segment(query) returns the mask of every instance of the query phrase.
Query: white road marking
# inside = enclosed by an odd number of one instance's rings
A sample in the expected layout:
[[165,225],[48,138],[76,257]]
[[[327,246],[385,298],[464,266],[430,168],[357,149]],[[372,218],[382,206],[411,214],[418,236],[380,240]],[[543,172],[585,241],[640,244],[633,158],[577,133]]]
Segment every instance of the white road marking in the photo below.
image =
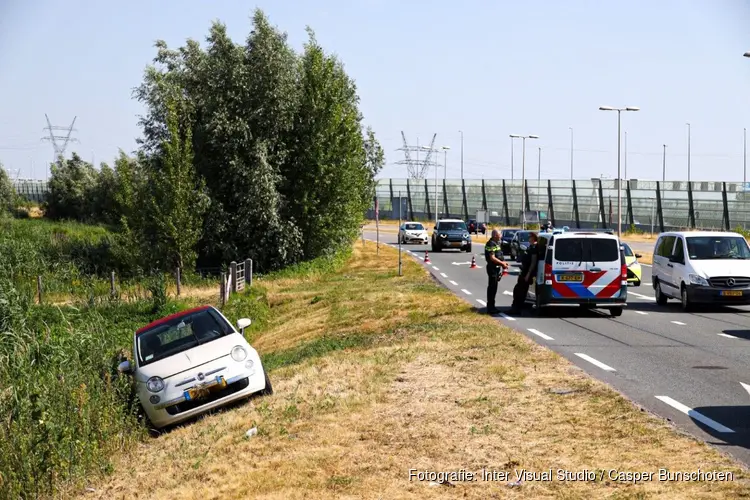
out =
[[472,295],[473,294],[469,291],[465,289],[462,289],[461,291],[468,295]]
[[615,369],[589,356],[583,353],[575,353],[575,355],[585,360],[606,371],[612,371],[612,372],[616,371]]
[[654,301],[656,300],[655,297],[645,295],[634,292],[628,291],[628,294],[631,295],[636,296],[636,297],[648,300],[652,300]]
[[535,329],[529,328],[528,331],[546,340],[554,340],[553,338]]
[[648,282],[650,283],[642,282],[642,285],[647,286],[652,286],[652,283]]
[[485,306],[487,305],[486,302],[480,299],[476,299],[476,300],[480,305]]
[[500,316],[509,321],[516,321],[516,319],[512,317],[511,317],[504,313],[500,313]]
[[750,385],[740,382],[740,383],[745,390],[750,394]]
[[671,323],[682,326],[685,326],[686,324],[682,322],[678,321],[671,321]]
[[649,314],[643,311],[641,311],[635,310],[634,312],[641,315],[646,315]]
[[665,403],[696,420],[697,420],[719,432],[726,433],[734,433],[735,431],[709,418],[687,406],[667,396],[655,396],[656,398]]
[[512,296],[514,294],[511,291],[505,290],[504,289],[503,294],[506,295]]
[[454,281],[451,280],[449,281],[452,285],[457,286],[459,286],[457,285],[459,284]]
[[732,339],[737,339],[738,337],[724,333],[718,333],[717,335]]
[[438,269],[437,267],[433,265],[432,267],[434,270],[439,271],[439,267]]
[[448,277],[447,274],[443,273],[440,273],[443,278],[447,278]]

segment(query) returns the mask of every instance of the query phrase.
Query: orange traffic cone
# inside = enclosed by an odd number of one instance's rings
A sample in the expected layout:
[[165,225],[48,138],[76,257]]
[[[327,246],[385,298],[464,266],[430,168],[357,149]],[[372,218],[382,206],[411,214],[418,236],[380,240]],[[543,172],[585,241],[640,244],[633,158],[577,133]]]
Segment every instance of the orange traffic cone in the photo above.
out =
[[425,252],[424,263],[428,264],[432,263],[431,262],[429,258],[429,257],[427,249]]
[[472,259],[470,269],[473,269],[477,268],[475,257],[476,256],[472,255]]

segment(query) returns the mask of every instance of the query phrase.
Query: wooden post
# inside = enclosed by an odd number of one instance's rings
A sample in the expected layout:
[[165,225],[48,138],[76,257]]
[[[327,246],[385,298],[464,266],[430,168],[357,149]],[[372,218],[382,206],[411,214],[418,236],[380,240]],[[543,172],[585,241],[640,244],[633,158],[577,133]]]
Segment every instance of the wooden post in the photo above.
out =
[[220,281],[220,302],[223,307],[226,303],[225,289],[226,281],[226,273],[222,271]]
[[236,261],[232,261],[230,264],[231,289],[231,293],[235,293],[238,291],[237,288],[237,265]]
[[176,295],[180,297],[181,291],[181,269],[177,266],[176,273]]
[[115,280],[115,273],[113,270],[110,275],[110,291],[111,297],[115,297],[116,293]]
[[246,287],[249,287],[248,288],[252,286],[253,264],[253,263],[252,259],[246,259],[245,262],[245,279]]
[[43,298],[42,277],[40,274],[38,277],[37,275],[37,286],[38,302],[41,306]]

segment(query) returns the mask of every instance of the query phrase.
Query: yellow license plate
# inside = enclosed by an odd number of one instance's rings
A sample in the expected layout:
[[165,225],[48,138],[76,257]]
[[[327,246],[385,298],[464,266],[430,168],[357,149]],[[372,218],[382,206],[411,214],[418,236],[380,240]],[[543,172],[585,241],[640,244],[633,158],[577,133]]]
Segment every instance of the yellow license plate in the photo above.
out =
[[452,242],[451,245],[453,247],[461,247],[461,242]]
[[723,296],[742,296],[743,294],[743,292],[739,290],[737,291],[722,291],[721,294]]
[[581,274],[561,274],[557,276],[557,281],[560,282],[583,282],[583,275]]

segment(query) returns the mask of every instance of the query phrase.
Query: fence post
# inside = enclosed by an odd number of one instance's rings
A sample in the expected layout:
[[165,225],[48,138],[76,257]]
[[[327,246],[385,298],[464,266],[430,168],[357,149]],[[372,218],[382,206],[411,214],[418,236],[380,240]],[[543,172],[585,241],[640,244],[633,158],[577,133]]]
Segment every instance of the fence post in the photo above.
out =
[[410,181],[408,178],[406,184],[408,201],[410,220],[414,220],[414,214],[412,201],[411,190]]
[[245,262],[245,278],[247,288],[252,286],[253,270],[253,263],[252,259],[246,259]]
[[[428,182],[428,181],[425,177],[425,192],[426,208],[427,216],[428,220],[433,220],[433,217],[431,211],[431,202],[429,193]],[[399,214],[401,214],[401,212],[399,209]]]
[[[692,181],[687,183],[688,190],[689,212],[689,227],[693,230],[696,226],[693,195],[692,188]],[[724,183],[724,199],[726,199],[726,183]],[[727,205],[725,201],[725,211]]]
[[466,180],[462,179],[462,196],[463,212],[465,216],[465,220],[469,220],[468,205],[466,193],[465,181]]
[[39,305],[41,305],[43,300],[42,275],[38,275],[40,276],[37,276],[37,289],[38,301]]
[[552,223],[553,227],[556,226],[556,221],[555,217],[553,200],[551,179],[548,179],[547,183],[548,201],[549,219]]
[[176,295],[179,297],[181,293],[181,271],[180,267],[176,267]]
[[631,192],[630,185],[630,181],[626,179],[626,187],[627,207],[627,211],[629,223],[632,226],[634,226],[634,216],[633,212]]
[[660,181],[656,181],[656,190],[657,212],[660,232],[665,232],[664,225],[664,221],[662,207],[661,196],[661,192]]
[[572,179],[573,208],[575,223],[577,229],[580,229],[580,218],[579,211],[577,194],[576,181]]
[[[486,211],[488,210],[486,192],[485,181],[483,178],[481,187],[482,191],[482,209]],[[490,220],[488,215],[488,222]]]
[[232,261],[230,264],[230,269],[231,289],[231,293],[235,293],[238,291],[237,288],[237,265],[236,261]]
[[445,212],[445,216],[446,218],[450,218],[450,209],[449,207],[447,193],[446,180],[444,179],[442,183],[443,199],[443,203]]
[[[731,227],[729,215],[726,182],[722,182],[722,189],[723,213],[725,224],[725,230],[729,232]],[[694,219],[693,221],[693,228],[694,226]]]
[[111,271],[110,278],[110,293],[111,297],[115,297],[116,293],[115,280],[115,271]]
[[506,221],[506,225],[511,225],[509,210],[506,185],[505,179],[503,179],[502,183],[503,209]]
[[225,294],[226,290],[225,288],[226,282],[226,273],[222,271],[220,279],[220,302],[223,307],[226,303],[226,298]]
[[[525,203],[525,207],[526,208],[522,207],[522,210],[529,211],[531,210],[530,205],[529,195],[528,182],[522,182],[524,186],[523,187],[524,191]],[[525,216],[524,214],[523,220],[525,221]]]
[[602,225],[604,229],[608,229],[604,204],[603,195],[603,185],[601,177],[598,181],[599,181],[599,192],[598,194],[599,198],[600,216],[600,220]]

